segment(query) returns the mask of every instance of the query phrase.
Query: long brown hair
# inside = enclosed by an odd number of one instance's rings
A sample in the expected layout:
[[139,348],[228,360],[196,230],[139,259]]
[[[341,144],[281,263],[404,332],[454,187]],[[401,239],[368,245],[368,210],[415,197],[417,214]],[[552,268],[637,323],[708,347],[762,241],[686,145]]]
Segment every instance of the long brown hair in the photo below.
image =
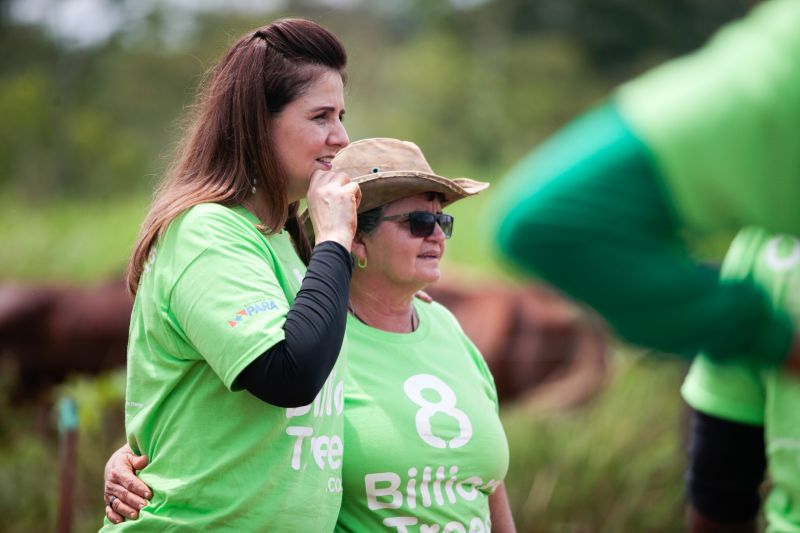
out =
[[153,202],[143,223],[128,266],[127,279],[129,291],[135,296],[145,264],[154,245],[174,219],[190,207],[209,202],[235,206],[247,198],[255,183],[257,193],[265,196],[268,218],[262,221],[271,233],[287,228],[301,257],[306,263],[310,254],[310,245],[297,219],[297,203],[288,204],[286,176],[275,157],[269,125],[271,119],[305,91],[322,67],[335,70],[343,76],[347,58],[344,47],[333,34],[311,21],[300,19],[281,19],[247,34],[238,39],[214,68],[198,94],[195,106],[195,116],[185,133],[172,164],[155,193]]

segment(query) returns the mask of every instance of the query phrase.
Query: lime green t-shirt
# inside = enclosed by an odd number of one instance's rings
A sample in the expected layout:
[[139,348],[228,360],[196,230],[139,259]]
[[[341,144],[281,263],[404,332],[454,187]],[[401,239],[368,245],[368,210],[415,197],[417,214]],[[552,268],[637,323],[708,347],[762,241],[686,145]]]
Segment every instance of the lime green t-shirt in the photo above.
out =
[[[764,425],[768,466],[773,485],[766,501],[765,511],[769,532],[800,532],[800,379],[777,370],[762,370],[744,361],[734,364],[715,363],[702,355],[697,357],[682,387],[682,395],[694,409],[721,418],[747,424]],[[800,240],[786,235],[771,235],[762,229],[750,228],[741,232],[734,241],[723,265],[722,275],[727,278],[753,277],[766,288],[774,305],[785,308],[796,323],[800,324]]]
[[287,409],[269,405],[245,391],[232,391],[235,378],[251,361],[284,338],[283,324],[306,271],[286,232],[265,237],[255,226],[259,221],[244,208],[229,208],[216,204],[201,204],[190,209],[171,223],[148,261],[137,294],[130,327],[126,403],[126,429],[133,452],[148,455],[150,463],[139,475],[153,490],[153,499],[142,511],[139,519],[115,526],[106,521],[106,529],[136,529],[144,531],[332,531],[340,506],[345,362],[341,356],[316,400],[307,407]]
[[615,104],[636,135],[646,143],[659,167],[671,199],[683,223],[693,230],[738,229],[747,225],[761,225],[768,229],[800,234],[800,211],[797,207],[800,190],[800,32],[800,3],[796,0],[772,0],[758,5],[747,18],[728,25],[697,52],[670,62],[622,86],[615,96]]
[[463,332],[453,315],[440,305],[414,302],[420,321],[417,331],[407,334],[390,333],[368,327],[352,317],[348,317],[347,334],[349,350],[347,387],[345,397],[345,438],[347,449],[343,470],[344,498],[336,530],[344,532],[419,532],[424,531],[479,532],[491,530],[488,496],[504,478],[508,467],[508,446],[498,414],[498,405],[493,379],[480,353]]

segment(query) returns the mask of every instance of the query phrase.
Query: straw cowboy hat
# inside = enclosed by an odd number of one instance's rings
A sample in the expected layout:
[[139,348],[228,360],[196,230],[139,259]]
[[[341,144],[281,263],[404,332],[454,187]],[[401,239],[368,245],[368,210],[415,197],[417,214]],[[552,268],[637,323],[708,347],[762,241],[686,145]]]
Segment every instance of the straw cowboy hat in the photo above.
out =
[[429,165],[419,147],[414,143],[390,138],[370,138],[351,143],[337,154],[332,162],[334,171],[343,172],[361,187],[362,199],[357,212],[361,213],[403,198],[426,192],[435,192],[443,194],[442,206],[476,194],[488,188],[490,184],[466,178],[450,179],[436,174]]

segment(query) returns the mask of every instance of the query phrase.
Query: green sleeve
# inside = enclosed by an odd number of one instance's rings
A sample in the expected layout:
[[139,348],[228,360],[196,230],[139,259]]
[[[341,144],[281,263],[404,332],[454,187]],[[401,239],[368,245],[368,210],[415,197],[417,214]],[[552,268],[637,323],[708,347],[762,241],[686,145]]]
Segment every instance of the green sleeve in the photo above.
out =
[[760,369],[743,362],[736,364],[718,364],[703,355],[695,359],[681,389],[682,396],[691,407],[706,414],[740,423],[755,425],[764,425],[766,395],[765,388]]
[[605,317],[621,336],[635,343],[690,357],[702,349],[713,359],[726,359],[738,354],[756,354],[759,364],[779,364],[787,354],[793,332],[787,316],[773,309],[763,291],[750,280],[719,280],[718,270],[699,264],[689,254],[679,234],[676,213],[645,145],[631,131],[611,103],[578,119],[526,158],[501,184],[496,207],[501,213],[497,237],[501,251],[525,270],[536,273],[571,296],[589,304]]
[[[752,424],[763,424],[770,403],[767,383],[771,378],[762,370],[745,361],[738,361],[733,364],[716,364],[701,353],[695,360],[682,388],[682,393],[687,402],[697,410],[726,419]],[[800,319],[800,299],[797,292],[800,287],[800,241],[787,235],[772,235],[760,228],[751,227],[740,232],[735,239],[723,263],[722,276],[727,279],[754,278],[768,291],[772,305],[785,308],[795,321]],[[782,394],[785,388],[772,385],[771,389],[773,410],[776,404],[775,396]]]
[[235,377],[260,354],[284,339],[283,327],[290,304],[286,296],[287,292],[277,275],[275,259],[256,230],[235,216],[226,208],[210,205],[195,209],[176,223],[176,238],[181,246],[203,250],[182,269],[172,288],[169,304],[165,311],[192,349],[188,357],[204,359],[228,388],[233,390]]

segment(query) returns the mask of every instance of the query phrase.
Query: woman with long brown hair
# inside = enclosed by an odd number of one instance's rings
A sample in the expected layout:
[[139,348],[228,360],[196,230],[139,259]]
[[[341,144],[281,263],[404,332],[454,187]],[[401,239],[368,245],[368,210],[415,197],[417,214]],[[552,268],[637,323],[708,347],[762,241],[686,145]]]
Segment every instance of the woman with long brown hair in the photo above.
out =
[[[311,21],[285,18],[242,36],[216,65],[198,98],[194,120],[144,222],[129,265],[128,282],[135,301],[130,328],[125,416],[128,442],[134,452],[150,457],[140,475],[153,490],[152,499],[138,519],[105,528],[306,531],[332,530],[341,501],[343,370],[337,372],[345,327],[352,260],[349,253],[361,191],[344,174],[331,171],[331,160],[349,141],[342,123],[345,51],[334,35]],[[297,220],[298,201],[306,197],[317,244],[312,252]],[[122,512],[118,494],[106,492],[106,503]]]

